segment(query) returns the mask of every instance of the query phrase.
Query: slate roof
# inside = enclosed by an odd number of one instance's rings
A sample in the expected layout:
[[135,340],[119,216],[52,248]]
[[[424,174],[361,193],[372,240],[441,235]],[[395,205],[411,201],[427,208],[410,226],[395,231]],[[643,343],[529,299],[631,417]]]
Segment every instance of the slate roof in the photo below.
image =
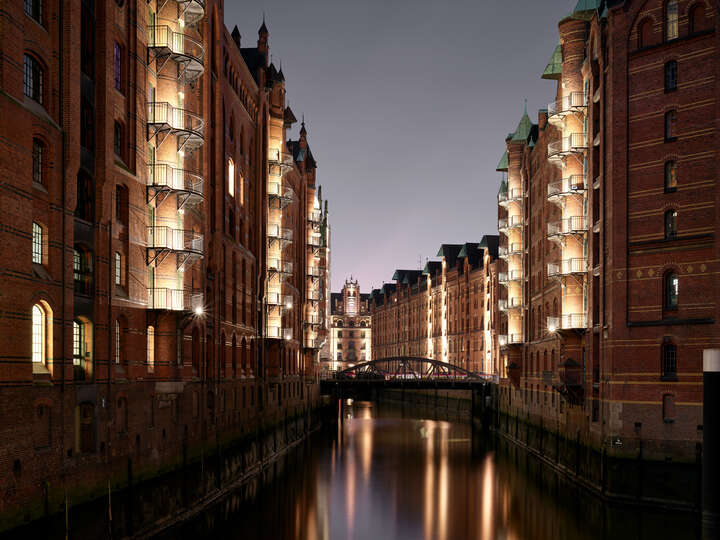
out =
[[480,246],[488,249],[490,256],[494,259],[498,258],[499,235],[484,235],[481,241]]
[[462,244],[442,244],[436,256],[440,257],[444,257],[447,263],[448,267],[454,267],[457,261],[458,255],[463,246]]
[[441,262],[439,261],[428,261],[425,266],[423,272],[424,274],[433,276],[432,275],[441,270]]

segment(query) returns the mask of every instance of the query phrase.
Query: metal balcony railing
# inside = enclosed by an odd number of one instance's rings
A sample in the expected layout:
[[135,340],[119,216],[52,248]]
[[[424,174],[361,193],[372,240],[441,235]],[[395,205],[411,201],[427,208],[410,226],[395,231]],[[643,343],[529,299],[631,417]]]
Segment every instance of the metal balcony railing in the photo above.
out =
[[[180,75],[191,82],[196,79],[204,72],[204,49],[201,42],[183,33],[174,31],[168,25],[158,25],[148,27],[148,48],[154,51],[160,63],[160,58],[169,58],[177,62],[180,66]],[[158,66],[159,71],[162,66]]]
[[268,326],[266,329],[266,337],[269,338],[274,338],[278,339],[280,338],[282,334],[282,330],[280,327],[276,326]]
[[305,348],[314,349],[320,348],[320,340],[315,338],[306,338],[305,341]]
[[294,161],[292,154],[287,153],[277,149],[268,149],[268,165],[271,172],[275,172],[279,168],[279,173],[283,174],[289,171],[293,167]]
[[284,340],[292,340],[293,338],[293,329],[291,328],[286,328],[282,329],[282,335]]
[[203,235],[190,230],[175,229],[164,226],[149,226],[147,229],[147,235],[148,247],[154,249],[165,249],[173,251],[185,251],[199,254],[203,254]]
[[513,188],[506,191],[498,194],[498,202],[502,207],[512,202],[520,202],[523,197],[523,193],[522,189],[518,188]]
[[320,315],[316,314],[311,314],[306,317],[306,321],[305,322],[310,325],[319,325],[322,323],[322,319]]
[[288,228],[283,228],[277,224],[268,224],[268,237],[272,240],[281,241],[284,243],[291,243],[293,239],[293,230]]
[[322,212],[318,210],[314,210],[308,213],[308,220],[311,224],[316,225],[317,225],[321,224],[322,220]]
[[159,133],[170,133],[176,135],[183,140],[177,145],[179,150],[185,147],[196,148],[204,142],[204,122],[201,116],[188,110],[174,107],[169,102],[147,102],[147,123],[151,137]]
[[308,235],[308,246],[313,247],[320,247],[322,244],[322,236],[319,234],[312,234]]
[[279,182],[268,182],[268,196],[271,201],[277,201],[280,208],[284,207],[291,203],[294,199],[295,194],[292,188],[288,186],[284,186]]
[[[203,195],[203,179],[200,174],[187,170],[176,168],[169,164],[161,163],[148,164],[148,170],[147,185],[148,189],[155,192],[155,196],[160,192],[174,192],[180,194],[181,197],[189,203],[201,202]],[[182,203],[178,205],[182,208]]]
[[587,230],[587,219],[583,216],[573,216],[557,221],[548,223],[548,236],[553,237],[574,234],[584,234]]
[[507,300],[505,299],[502,299],[498,300],[498,309],[501,311],[506,311],[507,309]]
[[177,311],[194,311],[203,306],[203,297],[202,293],[188,289],[149,288],[147,289],[148,297],[148,309],[153,309]]
[[206,2],[205,0],[175,0],[180,9],[180,15],[184,17],[185,23],[187,25],[191,25],[199,21],[204,17]]
[[553,102],[548,105],[548,120],[552,123],[562,122],[565,116],[572,113],[584,112],[587,107],[587,97],[583,91],[575,91],[577,92],[572,92]]
[[558,198],[572,195],[583,194],[586,190],[586,180],[585,175],[581,174],[572,175],[555,182],[548,184],[548,199],[551,200]]
[[587,139],[585,133],[571,133],[570,135],[549,143],[548,146],[548,159],[553,160],[559,160],[566,156],[571,154],[584,152],[587,148]]
[[587,316],[583,313],[571,313],[567,314],[564,314],[558,317],[547,317],[547,326],[549,331],[552,332],[561,329],[582,329],[587,327]]
[[514,296],[507,299],[507,309],[517,309],[522,307],[523,305],[522,297],[518,296]]
[[516,242],[510,244],[507,246],[500,246],[498,250],[499,256],[501,258],[507,258],[508,256],[519,255],[523,253],[523,247],[522,243]]
[[293,305],[293,297],[290,295],[282,295],[276,292],[268,292],[266,301],[269,306],[278,306],[284,309],[288,310],[292,309]]
[[566,275],[584,273],[587,271],[587,260],[584,256],[579,258],[570,258],[560,261],[560,263],[548,263],[547,270],[548,277],[558,277]]
[[509,345],[522,343],[522,334],[508,334],[506,335],[498,335],[498,342],[501,347]]
[[514,215],[503,219],[498,220],[498,230],[506,234],[512,229],[520,227],[523,225],[523,220],[522,215]]
[[321,291],[315,290],[309,290],[307,296],[308,300],[313,301],[319,301],[322,299],[322,295]]
[[322,273],[322,269],[320,267],[316,266],[309,266],[307,269],[307,276],[315,278],[320,277]]
[[283,261],[278,258],[268,258],[268,270],[274,272],[282,274],[289,275],[293,273],[293,262]]

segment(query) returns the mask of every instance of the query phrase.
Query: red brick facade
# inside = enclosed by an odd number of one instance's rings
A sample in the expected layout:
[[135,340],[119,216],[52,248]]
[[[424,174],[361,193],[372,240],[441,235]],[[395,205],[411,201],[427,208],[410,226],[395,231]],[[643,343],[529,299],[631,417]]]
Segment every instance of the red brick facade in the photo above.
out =
[[321,292],[328,280],[326,217],[316,186],[316,167],[304,125],[293,142],[285,134],[297,120],[285,103],[284,75],[268,62],[268,32],[263,24],[256,44],[241,49],[240,34],[224,29],[222,1],[156,2],[37,1],[4,3],[0,71],[2,123],[0,242],[4,249],[0,293],[0,401],[6,414],[0,446],[0,529],[25,517],[37,517],[42,484],[50,485],[48,509],[55,511],[64,489],[71,493],[71,504],[122,478],[130,455],[143,475],[174,464],[185,447],[193,451],[219,440],[231,440],[309,406],[318,392],[313,373],[322,336],[328,335]]

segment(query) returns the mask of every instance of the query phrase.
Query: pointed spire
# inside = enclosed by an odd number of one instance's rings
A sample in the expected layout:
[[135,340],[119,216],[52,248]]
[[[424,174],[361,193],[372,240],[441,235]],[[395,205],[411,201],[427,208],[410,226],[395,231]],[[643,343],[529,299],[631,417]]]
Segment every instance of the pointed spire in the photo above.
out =
[[268,35],[268,31],[265,20],[265,12],[263,11],[262,25],[260,27],[258,32],[259,36]]
[[240,48],[241,46],[241,36],[238,29],[237,25],[235,25],[232,31],[231,36],[237,47]]
[[306,136],[307,132],[305,125],[305,118],[303,113],[301,125],[300,134],[302,137]]
[[524,115],[527,115],[527,98],[525,98],[524,101]]

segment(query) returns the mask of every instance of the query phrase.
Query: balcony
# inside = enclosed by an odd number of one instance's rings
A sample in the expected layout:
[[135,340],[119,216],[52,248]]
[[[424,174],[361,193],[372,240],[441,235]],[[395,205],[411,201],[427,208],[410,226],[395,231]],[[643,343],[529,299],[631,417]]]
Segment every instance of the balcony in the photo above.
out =
[[313,233],[308,235],[308,239],[307,242],[308,246],[313,248],[317,248],[321,247],[322,243],[322,236],[317,233]]
[[291,310],[293,307],[293,297],[290,295],[282,295],[276,292],[268,292],[266,302],[270,306],[279,307],[286,310]]
[[312,226],[314,230],[319,230],[322,223],[322,212],[318,210],[314,210],[308,213],[308,221]]
[[283,261],[278,258],[269,258],[267,266],[270,273],[278,274],[282,277],[288,276],[292,275],[293,271],[293,263],[291,262]]
[[498,204],[502,206],[506,206],[511,203],[514,202],[520,203],[522,201],[523,195],[522,189],[518,188],[512,188],[514,189],[509,189],[505,192],[498,193]]
[[318,314],[312,314],[307,316],[305,322],[307,325],[314,326],[319,326],[322,322],[322,317]]
[[283,228],[276,224],[268,224],[268,237],[270,245],[276,242],[280,244],[281,247],[291,244],[293,240],[293,230],[288,228]]
[[[205,0],[175,0],[179,7],[180,14],[184,19],[186,25],[191,25],[197,23],[204,17],[206,4]],[[158,7],[158,13],[162,9],[162,5]],[[168,1],[165,0],[164,4]]]
[[522,281],[523,277],[522,270],[515,269],[507,272],[502,272],[498,274],[498,279],[499,283],[503,285],[507,285],[514,282]]
[[509,345],[522,344],[522,334],[508,334],[506,335],[498,335],[498,342],[501,347],[504,347]]
[[507,299],[502,299],[498,301],[498,306],[500,311],[506,311],[518,309],[522,308],[523,304],[521,297],[514,297]]
[[500,219],[498,222],[498,230],[502,233],[507,234],[513,229],[522,227],[523,223],[523,219],[521,215],[514,215],[509,217],[506,219]]
[[278,208],[283,209],[294,201],[295,194],[292,188],[288,186],[284,186],[279,182],[268,182],[268,196],[271,204],[276,203]]
[[201,175],[195,172],[176,168],[169,164],[156,163],[148,165],[147,189],[149,203],[155,202],[158,207],[169,195],[173,194],[177,196],[177,206],[180,210],[186,205],[195,205],[201,202],[203,198],[203,179]]
[[321,268],[317,266],[309,266],[307,269],[307,276],[313,278],[318,278],[321,276],[322,272],[322,268]]
[[585,133],[572,133],[570,135],[548,144],[548,159],[552,161],[558,161],[572,154],[584,153],[587,148],[587,139]]
[[583,257],[579,258],[571,258],[560,261],[560,263],[548,263],[547,268],[547,274],[549,278],[556,278],[574,274],[584,274],[587,270],[587,259]]
[[563,236],[572,235],[583,235],[587,230],[587,219],[583,216],[571,216],[571,217],[557,221],[548,223],[548,237],[555,240],[562,239]]
[[177,139],[177,150],[193,151],[204,143],[204,122],[201,116],[187,110],[174,107],[169,102],[147,102],[147,117],[148,139],[156,138],[158,147],[164,142],[168,135],[175,135]]
[[319,349],[321,348],[320,341],[319,339],[313,338],[306,338],[305,341],[305,348],[312,349]]
[[177,78],[190,83],[196,81],[202,74],[204,70],[204,48],[200,42],[186,34],[174,31],[169,26],[163,25],[148,27],[148,48],[156,61],[158,74],[171,61],[177,64]]
[[147,288],[148,298],[148,309],[166,310],[173,311],[195,311],[202,310],[203,306],[203,294],[189,289]]
[[583,91],[569,93],[558,100],[548,105],[548,121],[552,124],[557,125],[562,124],[567,115],[572,114],[585,113],[587,106],[587,97]]
[[500,246],[498,249],[499,257],[505,259],[506,259],[510,256],[518,255],[522,255],[523,251],[523,244],[518,242],[514,242],[509,244],[508,246]]
[[564,314],[559,317],[547,317],[547,323],[548,331],[553,332],[562,329],[583,329],[587,327],[587,316],[583,313],[572,313],[568,314]]
[[293,155],[277,149],[268,149],[268,163],[269,171],[271,174],[283,176],[293,168],[294,162]]
[[175,229],[165,226],[148,226],[147,231],[147,245],[148,265],[159,266],[167,256],[173,253],[177,255],[177,269],[181,269],[186,265],[202,258],[204,250],[203,235],[190,230]]
[[569,196],[583,195],[586,191],[586,180],[585,175],[578,174],[576,175],[572,175],[559,181],[548,184],[548,199],[552,202],[562,202],[563,198]]
[[309,301],[316,302],[320,301],[322,299],[322,295],[321,291],[315,290],[309,290],[307,294],[307,298]]

